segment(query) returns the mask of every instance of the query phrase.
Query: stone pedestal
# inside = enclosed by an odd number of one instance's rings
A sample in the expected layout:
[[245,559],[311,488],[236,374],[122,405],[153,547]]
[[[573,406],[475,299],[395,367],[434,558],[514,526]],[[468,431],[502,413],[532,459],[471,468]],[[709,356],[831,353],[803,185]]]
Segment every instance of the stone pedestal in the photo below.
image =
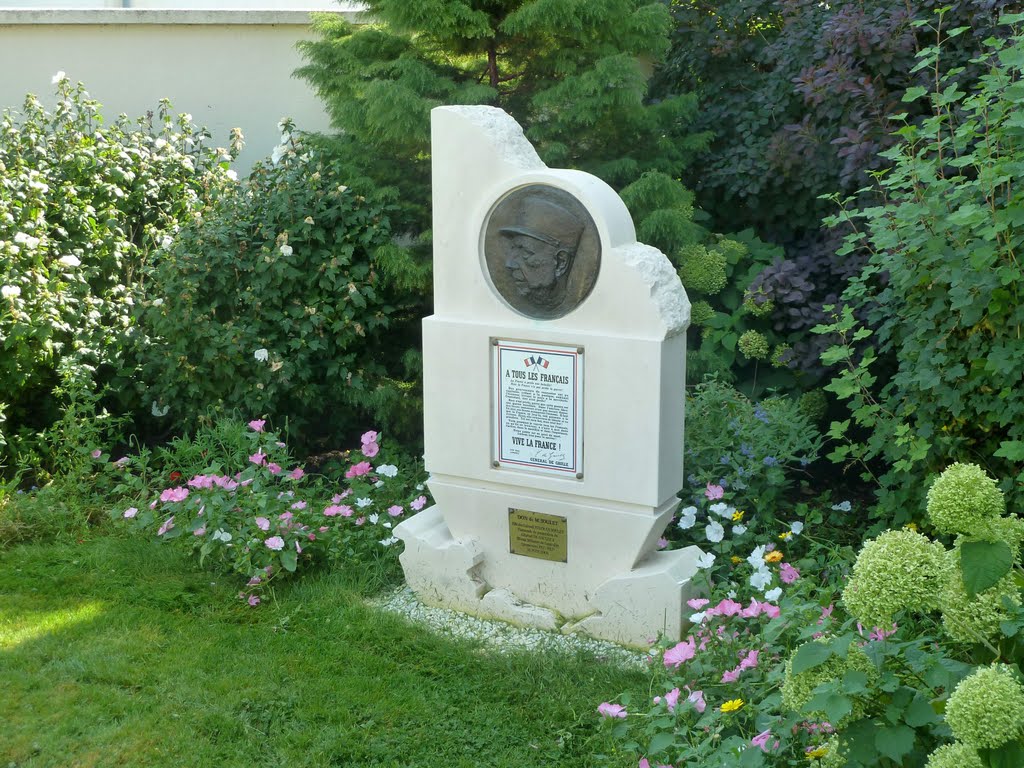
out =
[[439,107],[432,112],[435,313],[423,323],[426,464],[435,505],[394,529],[406,545],[401,560],[409,584],[424,602],[531,626],[582,632],[629,645],[645,645],[659,633],[680,637],[700,550],[656,551],[657,541],[676,508],[682,473],[686,328],[690,307],[677,275],[663,253],[637,242],[628,210],[610,187],[587,173],[546,168],[511,117],[489,107]]

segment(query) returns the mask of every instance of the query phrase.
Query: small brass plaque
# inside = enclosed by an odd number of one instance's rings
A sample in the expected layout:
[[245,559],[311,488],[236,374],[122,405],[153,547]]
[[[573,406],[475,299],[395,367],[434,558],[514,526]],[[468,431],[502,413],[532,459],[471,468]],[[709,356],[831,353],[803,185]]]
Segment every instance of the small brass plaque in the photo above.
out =
[[517,509],[509,508],[509,529],[510,553],[519,555],[558,562],[567,562],[567,519],[563,517]]

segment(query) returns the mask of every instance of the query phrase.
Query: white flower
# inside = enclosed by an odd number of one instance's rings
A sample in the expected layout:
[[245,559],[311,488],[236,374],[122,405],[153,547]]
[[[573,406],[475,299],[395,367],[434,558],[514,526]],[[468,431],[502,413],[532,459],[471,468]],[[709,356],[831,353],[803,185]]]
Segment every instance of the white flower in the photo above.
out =
[[732,529],[733,535],[738,536],[744,534],[747,530],[746,526],[740,525],[735,525]]
[[173,238],[165,234],[160,240],[160,246],[165,249],[169,249],[173,244]]
[[279,249],[282,255],[289,256],[293,254],[293,248],[286,243],[280,246]]
[[386,521],[382,523],[382,526],[386,528],[392,528],[392,524],[390,521]]
[[272,164],[277,165],[280,161],[287,153],[287,147],[280,145],[274,147],[271,156]]
[[681,510],[681,518],[678,524],[678,527],[685,530],[691,528],[695,525],[697,510],[697,508],[692,505]]
[[212,538],[219,541],[228,542],[232,540],[232,534],[222,529],[219,529],[212,534]]
[[376,467],[376,472],[380,475],[393,478],[397,475],[398,469],[396,465],[386,464]]
[[726,505],[726,504],[719,502],[709,508],[711,511],[727,520],[731,520],[736,511],[734,507]]
[[19,286],[3,285],[0,289],[0,294],[5,299],[17,297],[21,294],[21,290]]
[[776,587],[764,593],[765,599],[769,601],[774,601],[778,599],[781,595],[782,591],[781,587]]
[[156,400],[154,400],[151,405],[151,413],[154,417],[161,418],[167,415],[169,411],[169,405],[166,405],[161,408]]
[[399,541],[398,537],[392,536],[387,538],[380,540],[380,544],[384,546],[391,546]]
[[697,559],[696,564],[699,569],[708,569],[713,566],[716,557],[714,553],[702,553]]
[[289,118],[285,117],[282,117],[277,124],[277,128],[280,133],[284,133],[288,122]]
[[379,514],[375,513],[368,515],[368,519],[370,523],[376,525],[379,520]]
[[280,145],[286,145],[290,141],[291,137],[290,132],[286,131],[282,131],[280,138]]
[[423,483],[418,483],[415,487],[417,491],[422,491],[425,487]]
[[358,498],[355,502],[357,507],[363,508],[372,504],[372,500],[368,498]]
[[159,150],[166,146],[167,146],[167,141],[162,138],[157,138],[154,142],[154,147]]
[[264,362],[268,360],[269,354],[267,348],[260,348],[254,351],[254,358],[260,362]]
[[764,590],[772,581],[772,573],[766,569],[759,569],[754,571],[749,580],[750,586],[757,590]]
[[689,616],[689,621],[694,624],[699,624],[703,622],[706,616],[705,612],[699,612],[693,614]]
[[81,262],[76,256],[72,255],[64,255],[59,258],[58,261],[66,266],[71,267],[76,267],[80,266]]
[[377,480],[374,484],[373,488],[380,488],[384,486],[384,482],[381,480]]
[[802,531],[804,527],[804,523],[799,521],[792,523],[791,527],[791,531],[793,535],[799,535]]
[[764,556],[766,548],[766,545],[761,545],[756,547],[747,558],[747,562],[755,569],[761,569],[764,565]]
[[705,532],[708,540],[713,543],[721,542],[724,536],[724,528],[718,521],[713,521],[706,526]]
[[17,232],[14,237],[14,242],[24,245],[30,250],[35,248],[40,244],[40,239],[22,232]]
[[238,181],[238,175],[236,171],[232,169],[230,169],[225,172],[225,174],[228,178],[233,181]]
[[312,226],[315,222],[312,216],[308,216],[304,218],[304,223],[306,223]]
[[163,305],[164,301],[162,297],[160,298],[154,299],[152,302],[152,306],[158,307]]
[[852,508],[851,501],[844,501],[837,504],[832,505],[831,509],[835,511],[849,512]]
[[187,113],[183,115],[183,118],[186,123],[191,123],[193,122],[193,118],[192,114],[188,113]]
[[51,84],[56,84],[67,79],[67,74],[63,71],[59,71],[51,78]]

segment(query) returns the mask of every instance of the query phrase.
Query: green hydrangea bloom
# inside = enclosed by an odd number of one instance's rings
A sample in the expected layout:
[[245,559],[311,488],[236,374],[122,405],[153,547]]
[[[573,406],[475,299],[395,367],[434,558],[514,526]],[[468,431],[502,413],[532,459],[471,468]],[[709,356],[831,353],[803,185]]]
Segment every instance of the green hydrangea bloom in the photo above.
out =
[[693,245],[681,249],[682,266],[679,272],[680,278],[687,291],[691,290],[708,295],[714,295],[720,292],[725,286],[727,282],[726,267],[726,256],[720,251],[714,250],[710,251],[700,245]]
[[982,639],[997,639],[1001,634],[1000,623],[1010,617],[1003,605],[1003,597],[1009,598],[1014,604],[1020,605],[1017,587],[1012,573],[1008,574],[995,585],[971,598],[966,591],[959,566],[959,552],[955,548],[949,555],[946,578],[939,597],[939,606],[941,610],[944,628],[949,636],[956,641],[967,643],[975,643]]
[[954,742],[954,743],[941,746],[931,753],[926,764],[925,768],[985,768],[975,748],[965,744]]
[[743,307],[745,311],[756,317],[761,318],[765,317],[771,314],[775,307],[774,303],[764,292],[752,293],[749,290],[744,293],[744,300]]
[[890,530],[865,543],[857,557],[852,574],[842,595],[842,599],[849,613],[866,627],[889,626],[897,612],[906,609],[926,611],[936,606],[936,597],[943,582],[943,575],[947,567],[946,551],[941,545],[916,532],[908,530]]
[[971,538],[992,541],[1002,541],[1008,544],[1014,553],[1018,553],[1024,537],[1024,521],[1017,517],[999,517],[985,520],[973,533]]
[[825,418],[828,408],[828,403],[826,393],[821,389],[813,389],[802,394],[798,401],[798,406],[800,410],[808,419],[814,423],[819,423]]
[[792,349],[790,345],[786,344],[780,344],[775,347],[772,353],[770,362],[773,367],[780,368],[788,367],[789,363],[789,354]]
[[711,305],[705,301],[697,301],[691,305],[691,324],[696,325],[703,325],[714,316],[715,311]]
[[927,495],[927,512],[934,526],[943,533],[974,535],[979,527],[987,522],[1005,514],[1005,500],[995,481],[979,465],[956,463],[946,469],[933,484]]
[[827,750],[824,754],[809,761],[808,768],[842,768],[847,764],[846,755],[846,751],[839,740],[838,736],[833,736],[819,748],[819,750],[823,748]]
[[979,669],[959,683],[949,698],[946,707],[946,720],[957,740],[978,749],[994,749],[1019,737],[1024,729],[1024,688],[1007,665],[996,664]]
[[747,358],[753,360],[762,360],[767,358],[769,354],[769,345],[765,336],[757,330],[748,330],[739,337],[738,346],[741,353]]
[[[873,663],[858,645],[850,645],[846,657],[832,656],[823,663],[798,674],[792,673],[792,663],[799,646],[786,662],[784,680],[781,690],[781,702],[784,709],[796,712],[802,712],[804,707],[813,697],[813,691],[819,685],[828,681],[841,679],[848,670],[863,671],[871,681],[877,677],[877,671]],[[839,722],[831,724],[840,730],[847,724],[864,716],[865,712],[865,703],[853,696],[852,712]],[[805,713],[810,718],[822,720],[827,719],[824,712]],[[808,641],[825,643],[826,638]]]

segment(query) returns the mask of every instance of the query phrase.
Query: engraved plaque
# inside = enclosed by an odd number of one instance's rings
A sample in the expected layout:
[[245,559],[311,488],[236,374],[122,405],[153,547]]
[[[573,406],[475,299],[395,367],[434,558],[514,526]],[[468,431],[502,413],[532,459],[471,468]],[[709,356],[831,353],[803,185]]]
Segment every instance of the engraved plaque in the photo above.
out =
[[582,478],[583,464],[583,349],[579,347],[498,340],[493,341],[493,465]]
[[567,519],[563,517],[513,508],[509,508],[509,547],[512,554],[559,562],[567,562]]
[[530,184],[512,191],[497,203],[487,217],[484,229],[484,256],[491,283],[499,295],[515,310],[531,318],[552,319],[562,317],[580,305],[592,291],[600,269],[601,245],[595,222],[581,202],[565,190],[545,184]]

